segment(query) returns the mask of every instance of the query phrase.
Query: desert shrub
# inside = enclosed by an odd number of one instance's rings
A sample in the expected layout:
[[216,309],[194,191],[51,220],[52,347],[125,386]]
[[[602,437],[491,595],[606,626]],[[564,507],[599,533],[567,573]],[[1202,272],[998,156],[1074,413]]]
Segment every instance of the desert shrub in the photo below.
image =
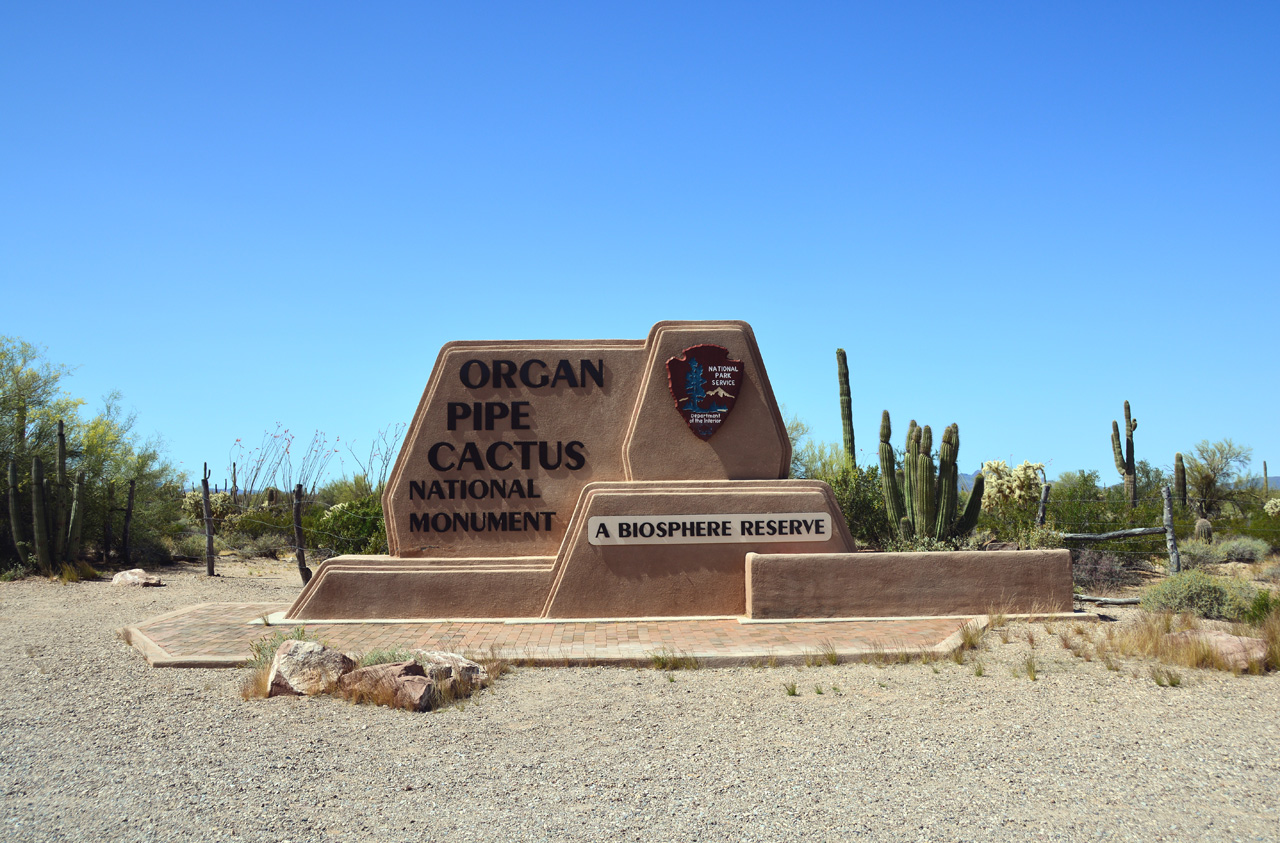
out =
[[1120,558],[1113,554],[1093,549],[1073,549],[1071,553],[1072,559],[1072,572],[1074,584],[1086,590],[1113,588],[1123,584],[1126,578],[1126,571]]
[[1223,551],[1223,545],[1199,539],[1189,539],[1179,543],[1178,548],[1183,568],[1192,569],[1209,564],[1217,564],[1225,561],[1226,557]]
[[379,554],[388,552],[384,519],[380,496],[370,495],[358,500],[336,504],[318,517],[314,527],[307,532],[307,541],[309,546],[329,548],[340,554]]
[[1174,575],[1147,590],[1141,599],[1141,607],[1152,612],[1189,613],[1208,619],[1235,621],[1246,619],[1253,608],[1257,593],[1251,586],[1241,581],[1211,576],[1201,571],[1191,570]]
[[1265,559],[1271,548],[1267,542],[1254,538],[1239,537],[1220,542],[1217,545],[1226,561],[1232,561],[1253,563]]
[[[809,441],[793,449],[792,478],[824,481],[830,485],[850,531],[857,543],[863,547],[884,547],[886,542],[897,535],[897,529],[891,529],[886,514],[878,467],[873,465],[853,467],[848,466],[843,448],[837,445]],[[804,424],[793,418],[788,426],[795,442],[804,437]]]
[[266,535],[293,536],[293,515],[290,509],[277,507],[275,508],[255,508],[233,513],[224,520],[221,528],[223,532],[233,532],[240,533],[252,538],[257,538]]
[[1246,623],[1256,626],[1263,626],[1272,614],[1280,611],[1280,597],[1275,596],[1268,589],[1259,589],[1247,613],[1242,619]]
[[[185,493],[181,500],[180,507],[181,512],[188,520],[197,525],[204,526],[203,494],[200,490]],[[229,493],[224,492],[210,493],[210,512],[216,524],[224,520],[236,512],[236,508]]]
[[171,539],[170,551],[174,555],[193,557],[204,557],[206,550],[206,541],[204,535],[191,533],[178,536]]
[[281,552],[292,552],[294,547],[292,538],[287,537],[277,534],[268,533],[255,537],[247,537],[245,542],[236,549],[244,558],[277,558]]

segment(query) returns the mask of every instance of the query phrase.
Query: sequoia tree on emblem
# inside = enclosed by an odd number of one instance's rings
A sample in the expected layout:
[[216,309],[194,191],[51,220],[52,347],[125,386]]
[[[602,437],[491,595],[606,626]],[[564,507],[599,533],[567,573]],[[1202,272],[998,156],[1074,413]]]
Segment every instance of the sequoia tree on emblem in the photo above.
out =
[[679,357],[670,358],[666,363],[670,390],[678,410],[694,433],[705,441],[717,431],[732,409],[739,393],[744,371],[743,361],[730,359],[728,349],[717,345],[703,344],[686,348]]

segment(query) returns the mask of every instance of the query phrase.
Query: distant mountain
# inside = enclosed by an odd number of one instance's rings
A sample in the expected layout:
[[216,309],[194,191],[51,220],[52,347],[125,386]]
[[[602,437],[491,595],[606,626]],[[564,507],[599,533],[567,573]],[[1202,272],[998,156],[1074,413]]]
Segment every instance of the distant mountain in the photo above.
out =
[[980,473],[980,469],[968,474],[958,474],[958,481],[960,490],[966,492],[971,490],[973,486],[975,477]]

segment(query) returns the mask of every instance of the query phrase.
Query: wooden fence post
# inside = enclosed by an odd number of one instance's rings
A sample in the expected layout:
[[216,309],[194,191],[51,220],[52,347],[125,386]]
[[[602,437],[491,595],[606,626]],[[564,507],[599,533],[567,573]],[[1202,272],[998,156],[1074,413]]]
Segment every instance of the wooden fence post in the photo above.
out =
[[294,496],[293,517],[294,525],[296,558],[299,570],[304,586],[310,581],[312,574],[306,564],[304,535],[302,525],[303,485],[300,483],[295,485]]
[[1046,510],[1051,488],[1051,484],[1045,483],[1042,488],[1036,520],[1036,526],[1044,526],[1046,519]]
[[202,481],[203,511],[206,535],[206,558],[207,576],[215,576],[214,549],[214,533],[209,494],[209,472],[206,463],[204,465]]
[[1166,485],[1161,488],[1161,493],[1163,500],[1163,520],[1167,547],[1169,555],[1169,574],[1175,574],[1181,571],[1180,554],[1177,547],[1172,512],[1172,494],[1170,488]]

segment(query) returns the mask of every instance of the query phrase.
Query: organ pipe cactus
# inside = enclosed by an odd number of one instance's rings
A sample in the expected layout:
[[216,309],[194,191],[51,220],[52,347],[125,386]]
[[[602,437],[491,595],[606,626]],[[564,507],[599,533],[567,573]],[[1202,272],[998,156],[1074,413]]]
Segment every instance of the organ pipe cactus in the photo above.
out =
[[1117,422],[1113,420],[1112,441],[1113,453],[1117,470],[1124,480],[1125,494],[1131,509],[1137,507],[1137,494],[1133,434],[1137,426],[1137,420],[1131,418],[1130,403],[1126,400],[1124,404],[1125,432],[1123,453],[1121,447],[1120,429]]
[[972,491],[963,512],[957,516],[959,495],[957,462],[959,447],[958,425],[952,423],[944,432],[938,456],[940,465],[935,466],[932,454],[932,432],[929,426],[919,427],[913,419],[908,429],[902,472],[895,472],[893,448],[890,444],[891,430],[890,416],[887,410],[882,413],[880,440],[881,481],[888,515],[892,523],[896,523],[903,538],[920,537],[947,539],[967,534],[975,528],[980,512],[984,483],[982,473],[976,475]]

